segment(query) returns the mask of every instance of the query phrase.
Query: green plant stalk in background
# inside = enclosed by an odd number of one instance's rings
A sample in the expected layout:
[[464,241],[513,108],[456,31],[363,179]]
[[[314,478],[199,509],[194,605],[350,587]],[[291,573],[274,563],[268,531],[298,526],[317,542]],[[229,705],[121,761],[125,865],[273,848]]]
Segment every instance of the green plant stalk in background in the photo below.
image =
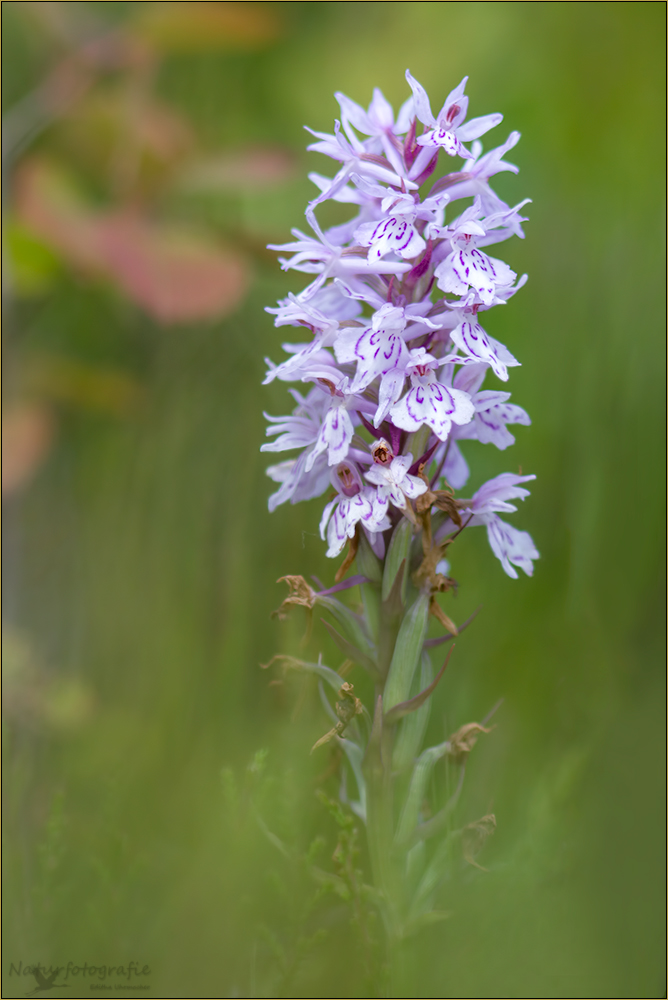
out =
[[[314,591],[302,577],[287,578],[292,590],[279,612],[282,617],[292,604],[329,611],[339,629],[324,623],[347,658],[344,666],[349,669],[354,663],[366,670],[375,687],[371,713],[355,697],[353,685],[319,661],[316,665],[285,657],[291,666],[318,674],[323,694],[323,679],[338,696],[333,714],[338,723],[312,748],[315,752],[324,744],[338,744],[349,764],[359,799],[348,803],[365,823],[373,886],[368,898],[381,911],[390,957],[399,943],[426,924],[447,918],[448,913],[434,908],[434,894],[451,869],[462,861],[470,864],[495,825],[493,814],[458,829],[453,826],[454,811],[462,789],[466,759],[481,732],[490,732],[482,723],[467,723],[442,744],[420,751],[431,708],[431,698],[451,656],[449,652],[438,674],[434,679],[430,655],[424,646],[433,598],[424,582],[420,588],[419,568],[423,560],[422,535],[406,517],[393,528],[386,556],[379,560],[360,531],[357,540],[356,562],[363,575],[351,578],[351,583],[359,582],[365,611],[358,616],[337,599]],[[460,774],[453,792],[442,801],[427,802],[430,778],[437,762],[444,759],[457,767]],[[451,642],[455,633],[446,633],[442,638]],[[430,517],[428,509],[420,518]]]

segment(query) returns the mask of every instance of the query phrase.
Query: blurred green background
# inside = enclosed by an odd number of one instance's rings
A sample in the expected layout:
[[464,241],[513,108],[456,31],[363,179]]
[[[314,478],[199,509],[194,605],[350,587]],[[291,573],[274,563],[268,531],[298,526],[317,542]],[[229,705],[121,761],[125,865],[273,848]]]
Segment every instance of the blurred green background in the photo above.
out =
[[[304,125],[331,132],[338,89],[366,106],[376,85],[396,106],[407,97],[406,67],[426,86],[434,106],[468,73],[472,115],[504,112],[494,143],[519,128],[519,177],[501,175],[497,189],[510,204],[531,196],[527,240],[507,243],[503,255],[530,283],[488,327],[522,362],[509,387],[534,420],[510,453],[469,446],[473,485],[518,466],[537,475],[531,497],[511,520],[531,533],[542,555],[533,579],[507,579],[479,530],[464,534],[452,554],[460,622],[482,603],[483,611],[462,637],[436,699],[429,734],[438,740],[503,700],[494,731],[476,746],[468,771],[463,823],[493,810],[498,827],[481,858],[487,872],[470,869],[443,889],[442,904],[453,915],[413,943],[391,987],[396,997],[664,997],[664,406],[664,3],[279,3],[265,4],[4,3],[5,224],[3,472],[4,548],[5,948],[3,996],[23,996],[36,982],[11,974],[10,964],[149,964],[151,995],[166,997],[361,997],[363,990],[354,928],[340,899],[317,899],[302,856],[315,836],[325,838],[317,863],[329,870],[337,834],[314,789],[337,795],[326,749],[309,758],[309,747],[327,726],[313,686],[258,667],[277,652],[296,652],[304,622],[270,620],[285,591],[274,582],[285,573],[334,577],[317,532],[321,501],[267,512],[263,411],[287,413],[285,385],[261,388],[266,354],[278,361],[280,337],[262,308],[307,283],[297,274],[283,275],[263,244],[286,239],[313,193],[306,171],[332,172],[333,164],[305,151]],[[307,652],[337,666],[340,658],[316,627]],[[291,848],[287,858],[263,832],[255,814]]]

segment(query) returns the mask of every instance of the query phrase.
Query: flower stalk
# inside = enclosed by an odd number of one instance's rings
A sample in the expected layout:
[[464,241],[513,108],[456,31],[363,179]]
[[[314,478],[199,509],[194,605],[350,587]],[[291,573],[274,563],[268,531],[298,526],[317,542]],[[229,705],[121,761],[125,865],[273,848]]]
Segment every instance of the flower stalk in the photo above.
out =
[[[343,752],[340,798],[365,824],[374,891],[390,945],[444,915],[435,907],[438,886],[457,863],[472,864],[496,823],[491,815],[453,826],[468,756],[479,736],[490,731],[483,722],[466,722],[446,741],[422,750],[434,693],[452,655],[453,641],[472,620],[456,626],[449,601],[458,584],[449,571],[456,539],[470,527],[485,526],[492,550],[509,576],[531,575],[538,554],[529,535],[499,518],[529,493],[521,484],[535,478],[507,472],[497,475],[468,498],[460,496],[470,476],[464,452],[472,440],[503,450],[515,442],[508,426],[531,424],[527,413],[496,386],[519,361],[480,325],[485,311],[508,302],[526,281],[486,249],[523,232],[522,202],[511,208],[493,191],[489,181],[500,171],[518,171],[502,158],[520,140],[518,132],[484,155],[478,138],[502,121],[498,113],[467,120],[466,78],[450,94],[435,117],[423,87],[407,72],[412,94],[396,116],[378,89],[367,111],[339,93],[341,116],[332,135],[317,133],[311,147],[341,164],[335,176],[309,175],[320,192],[305,210],[312,235],[293,229],[294,241],[279,247],[282,267],[314,275],[309,286],[270,309],[277,327],[294,327],[294,339],[282,345],[288,357],[277,365],[268,360],[267,383],[277,380],[303,384],[289,390],[297,406],[290,416],[269,417],[267,452],[297,451],[297,455],[266,470],[279,487],[269,500],[269,509],[331,493],[319,526],[330,559],[344,556],[330,588],[313,589],[302,577],[285,577],[291,589],[278,614],[295,605],[327,612],[326,629],[349,663],[370,675],[374,700],[364,706],[351,681],[323,664],[291,660],[287,665],[316,674],[324,703],[334,725],[314,744],[313,753],[335,743]],[[317,208],[328,199],[350,205],[355,215],[347,222],[323,231],[317,219]],[[439,797],[437,775],[445,760],[457,776],[449,795]],[[355,614],[340,598],[341,591],[359,586],[364,611]],[[430,652],[443,642],[451,645],[435,675]],[[432,182],[431,177],[451,157],[464,161]],[[441,634],[427,638],[434,620]],[[488,373],[496,384],[482,389]]]

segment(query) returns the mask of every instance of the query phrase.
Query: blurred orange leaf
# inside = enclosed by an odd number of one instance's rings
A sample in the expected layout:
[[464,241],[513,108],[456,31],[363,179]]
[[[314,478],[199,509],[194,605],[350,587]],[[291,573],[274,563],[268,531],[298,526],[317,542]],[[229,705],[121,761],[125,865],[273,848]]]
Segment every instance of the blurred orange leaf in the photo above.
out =
[[136,209],[119,209],[103,212],[91,211],[55,167],[43,161],[33,160],[24,164],[16,178],[16,209],[19,220],[73,265],[84,271],[102,276],[113,282],[124,294],[161,322],[172,323],[206,319],[230,313],[239,303],[247,291],[249,277],[246,264],[235,252],[221,247],[209,238],[185,227],[152,222]]
[[170,2],[147,4],[135,20],[133,27],[138,36],[161,50],[183,52],[230,48],[256,49],[272,42],[280,35],[280,24],[273,11],[266,6],[258,3],[229,2]]
[[48,453],[54,438],[55,429],[53,416],[47,407],[37,404],[18,404],[2,415],[2,495],[7,496],[27,485]]

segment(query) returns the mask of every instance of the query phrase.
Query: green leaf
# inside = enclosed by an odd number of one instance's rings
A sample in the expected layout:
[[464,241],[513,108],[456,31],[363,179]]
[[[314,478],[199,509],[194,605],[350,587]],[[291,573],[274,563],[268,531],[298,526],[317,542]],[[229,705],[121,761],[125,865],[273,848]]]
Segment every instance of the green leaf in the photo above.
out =
[[424,842],[420,841],[406,852],[406,876],[407,882],[413,889],[417,888],[420,879],[424,872],[426,861],[426,846]]
[[345,656],[362,666],[375,678],[379,677],[378,671],[375,663],[370,657],[363,653],[347,640],[329,623],[324,619],[321,620],[339,648],[343,652]]
[[363,531],[358,531],[358,548],[356,556],[356,564],[359,572],[375,583],[381,583],[382,577],[382,566],[380,561],[373,551],[365,534]]
[[362,584],[360,587],[364,608],[364,616],[370,633],[377,647],[378,643],[380,626],[380,587],[374,584]]
[[386,715],[385,720],[388,725],[392,725],[405,716],[417,711],[428,699],[435,689],[444,673],[454,646],[450,650],[442,667],[435,679],[426,687],[413,697],[406,701],[394,706]]
[[[394,771],[402,771],[413,765],[415,758],[419,752],[428,722],[431,709],[431,703],[429,699],[417,710],[402,720],[399,725],[393,751],[392,766]],[[429,655],[423,651],[420,673],[416,672],[410,693],[423,689],[433,681],[433,669]]]
[[408,841],[417,825],[420,808],[425,796],[426,787],[435,763],[449,751],[450,747],[449,741],[430,748],[423,752],[416,763],[413,772],[407,796],[396,833],[396,842],[401,843]]
[[463,764],[460,768],[460,774],[456,789],[447,801],[441,810],[429,819],[419,824],[414,830],[407,844],[409,846],[419,843],[442,832],[448,825],[452,814],[458,802],[462,790],[465,771]]
[[423,591],[408,610],[401,624],[397,638],[383,697],[383,708],[386,713],[396,705],[407,700],[409,695],[414,673],[421,654],[427,628],[429,607],[429,595]]
[[[407,519],[403,518],[394,530],[385,561],[382,585],[382,600],[387,600],[404,558],[407,561],[413,531],[413,527]],[[405,597],[404,582],[406,578],[406,572],[404,568],[404,577],[402,583],[402,597]]]
[[274,659],[280,660],[286,668],[300,670],[315,673],[328,683],[337,693],[344,682],[343,678],[333,670],[320,662],[316,663],[312,663],[300,660],[291,656],[278,656]]
[[363,758],[364,754],[362,748],[350,740],[340,737],[337,741],[346,754],[348,761],[355,776],[358,788],[359,802],[349,802],[351,809],[366,823],[366,784],[362,769]]
[[425,912],[429,912],[429,898],[438,885],[446,875],[451,864],[452,850],[456,841],[461,838],[461,831],[457,830],[445,837],[437,849],[421,880],[412,903],[409,916],[410,922],[418,920]]
[[412,455],[414,461],[417,461],[425,453],[430,435],[430,426],[424,423],[417,431],[409,435],[404,452]]
[[334,597],[317,595],[315,599],[317,603],[331,613],[345,632],[349,641],[363,653],[373,657],[374,649],[361,617],[355,614],[341,602]]

